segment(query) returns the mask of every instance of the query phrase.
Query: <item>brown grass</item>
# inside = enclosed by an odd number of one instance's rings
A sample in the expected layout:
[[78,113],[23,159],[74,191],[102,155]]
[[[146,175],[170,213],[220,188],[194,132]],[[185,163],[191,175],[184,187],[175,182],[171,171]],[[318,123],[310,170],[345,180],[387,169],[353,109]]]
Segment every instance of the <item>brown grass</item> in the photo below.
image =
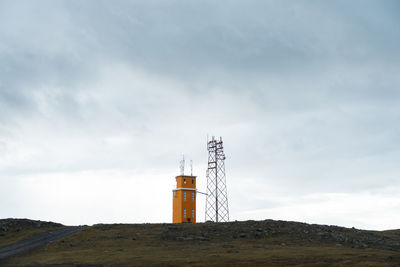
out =
[[24,219],[4,219],[0,221],[0,247],[15,243],[22,240],[30,237],[36,234],[45,232],[62,227],[64,226],[60,224],[51,223],[47,222],[35,221]]
[[[245,237],[237,237],[235,233],[251,233],[252,225],[258,222],[244,222],[227,224],[201,224],[179,225],[177,229],[169,229],[170,225],[160,224],[106,225],[91,227],[48,245],[29,254],[11,259],[4,264],[12,266],[39,265],[48,265],[73,266],[79,264],[98,264],[108,266],[211,266],[253,266],[257,265],[282,266],[308,266],[312,265],[321,266],[331,265],[340,266],[400,266],[400,252],[384,247],[357,248],[350,244],[340,244],[320,239],[313,235],[308,240],[298,234],[294,234],[290,227],[284,223],[276,225],[278,233],[260,237],[254,237],[249,234]],[[373,232],[374,235],[387,237],[400,241],[400,231]],[[347,229],[349,235],[364,234],[364,231],[354,231]],[[193,240],[183,240],[179,237],[191,237]],[[205,238],[199,238],[202,234]]]

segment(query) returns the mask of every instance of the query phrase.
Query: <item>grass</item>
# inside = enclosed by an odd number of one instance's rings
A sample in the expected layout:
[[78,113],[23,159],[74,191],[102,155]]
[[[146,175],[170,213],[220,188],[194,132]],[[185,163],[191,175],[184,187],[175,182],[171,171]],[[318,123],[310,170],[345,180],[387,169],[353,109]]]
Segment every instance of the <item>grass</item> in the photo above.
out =
[[[48,245],[29,254],[11,259],[4,264],[12,266],[39,265],[48,265],[73,266],[79,264],[96,264],[108,266],[187,266],[232,266],[271,265],[286,266],[290,265],[305,266],[313,265],[322,266],[328,265],[343,266],[400,266],[400,251],[392,250],[387,247],[379,247],[357,248],[349,244],[340,244],[323,239],[318,239],[318,234],[309,234],[310,238],[305,238],[296,227],[283,223],[277,223],[267,236],[255,237],[249,234],[256,231],[262,222],[241,222],[226,224],[190,224],[180,225],[175,229],[170,229],[172,225],[162,224],[104,225],[91,227]],[[400,242],[400,231],[375,232],[346,229],[342,231],[354,236],[372,234],[378,237],[386,237]],[[298,228],[305,227],[311,231],[313,226],[299,224]],[[239,237],[235,234],[246,233],[246,237]]]
[[39,221],[35,221],[24,219],[4,219],[0,221],[0,247],[15,243],[22,240],[30,237],[34,235],[63,227],[63,225],[59,224],[52,223]]

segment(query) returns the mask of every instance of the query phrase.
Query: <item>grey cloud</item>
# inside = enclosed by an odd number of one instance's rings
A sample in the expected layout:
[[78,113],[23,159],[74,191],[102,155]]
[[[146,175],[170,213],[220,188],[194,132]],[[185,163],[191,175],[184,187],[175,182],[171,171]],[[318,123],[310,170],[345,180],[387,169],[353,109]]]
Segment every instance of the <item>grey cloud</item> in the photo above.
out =
[[[330,5],[326,7],[307,3],[300,5],[293,2],[289,5],[282,5],[275,1],[246,3],[237,2],[230,5],[205,3],[201,5],[177,1],[162,4],[131,2],[64,2],[48,5],[34,5],[27,2],[20,8],[13,8],[15,13],[8,16],[20,17],[19,10],[25,10],[23,23],[18,23],[20,41],[14,45],[23,47],[24,43],[30,44],[29,49],[36,48],[32,52],[42,56],[50,53],[54,55],[61,54],[64,60],[75,60],[70,68],[77,69],[90,65],[91,61],[114,59],[124,60],[162,72],[193,76],[207,68],[237,71],[260,71],[278,74],[286,74],[308,68],[314,69],[316,64],[329,63],[334,58],[361,60],[362,58],[381,57],[382,44],[396,44],[398,38],[387,43],[393,28],[377,46],[370,42],[370,36],[376,36],[379,29],[369,28],[357,28],[358,22],[352,17],[330,12]],[[364,4],[362,11],[370,11],[374,6]],[[28,26],[35,20],[35,26]],[[78,61],[83,56],[83,62]]]
[[[399,34],[398,3],[394,1],[337,1],[333,2],[311,1],[260,1],[204,2],[172,1],[2,1],[0,7],[0,173],[12,177],[39,173],[113,169],[122,170],[155,169],[164,172],[171,170],[181,152],[190,153],[195,162],[205,162],[205,134],[221,134],[225,140],[232,183],[241,183],[241,178],[249,179],[263,190],[272,184],[289,194],[300,195],[312,192],[341,192],[389,186],[398,172],[399,100]],[[240,188],[233,186],[232,195],[241,198]],[[275,205],[269,198],[256,207]]]

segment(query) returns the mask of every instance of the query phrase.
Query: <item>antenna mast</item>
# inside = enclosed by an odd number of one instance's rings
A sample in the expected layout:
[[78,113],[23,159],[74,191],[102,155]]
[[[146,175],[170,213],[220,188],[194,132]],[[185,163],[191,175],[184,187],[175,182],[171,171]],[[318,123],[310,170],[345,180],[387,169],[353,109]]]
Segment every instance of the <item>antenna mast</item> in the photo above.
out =
[[205,221],[224,222],[229,222],[229,216],[228,201],[226,184],[225,167],[225,155],[223,149],[223,142],[221,136],[219,141],[213,136],[211,140],[207,141],[208,159],[208,166],[206,174],[207,178],[207,193],[206,202]]
[[182,160],[180,162],[180,174],[183,176],[184,175],[185,161],[184,155],[182,155]]

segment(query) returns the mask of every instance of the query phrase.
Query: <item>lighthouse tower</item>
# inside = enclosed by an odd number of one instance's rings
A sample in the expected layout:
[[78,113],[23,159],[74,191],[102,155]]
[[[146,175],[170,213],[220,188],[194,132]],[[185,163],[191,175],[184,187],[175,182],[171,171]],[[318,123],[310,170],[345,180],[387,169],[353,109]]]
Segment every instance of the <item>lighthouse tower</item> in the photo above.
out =
[[[173,223],[184,223],[182,222],[195,223],[196,221],[196,176],[189,175],[184,175],[183,169],[181,166],[181,175],[176,176],[176,187],[173,191]],[[184,165],[184,159],[183,162]]]

